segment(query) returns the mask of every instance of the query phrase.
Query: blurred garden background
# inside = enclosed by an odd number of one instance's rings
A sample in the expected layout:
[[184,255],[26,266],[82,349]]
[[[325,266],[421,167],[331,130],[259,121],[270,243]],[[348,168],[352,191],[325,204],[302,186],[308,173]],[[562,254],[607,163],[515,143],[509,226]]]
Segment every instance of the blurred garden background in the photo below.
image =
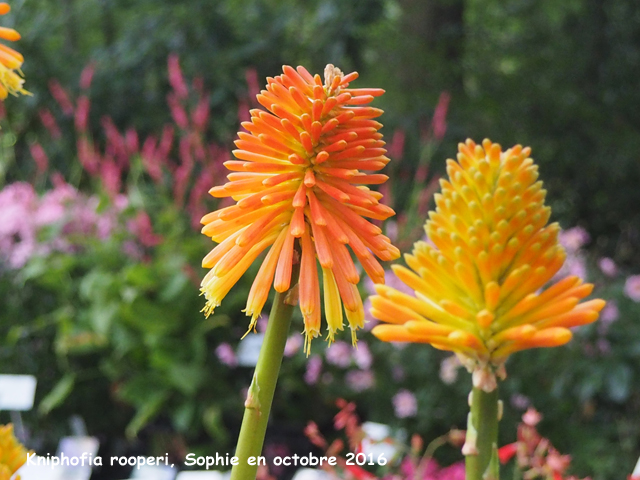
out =
[[[214,316],[204,319],[198,285],[204,274],[199,262],[212,245],[199,231],[199,218],[219,204],[206,191],[223,182],[239,122],[246,120],[266,77],[281,73],[282,64],[303,65],[311,72],[322,72],[326,63],[361,74],[356,86],[385,88],[386,94],[374,103],[386,111],[381,120],[389,154],[387,201],[399,214],[383,227],[403,252],[424,235],[421,229],[447,158],[455,156],[457,142],[487,137],[507,148],[517,143],[532,146],[556,221],[563,227],[568,270],[596,284],[596,295],[610,302],[596,325],[580,328],[569,346],[547,351],[526,351],[513,358],[501,394],[505,404],[501,443],[513,442],[520,415],[532,404],[545,416],[538,429],[563,452],[573,455],[572,472],[598,480],[619,479],[630,473],[640,452],[640,123],[640,4],[635,0],[356,0],[232,0],[175,2],[167,0],[15,0],[2,24],[23,34],[16,47],[24,56],[25,86],[34,96],[8,99],[3,104],[0,139],[0,373],[34,374],[39,381],[34,410],[24,415],[28,446],[40,453],[53,452],[60,437],[70,434],[69,417],[80,414],[90,434],[100,438],[102,455],[165,454],[180,464],[187,452],[233,452],[252,368],[238,363],[238,347],[249,322],[242,312],[254,270],[232,290]],[[432,439],[466,423],[469,376],[444,353],[419,344],[400,348],[376,341],[368,331],[361,332],[358,351],[351,350],[347,333],[330,348],[316,340],[307,359],[302,351],[301,318],[295,319],[276,395],[265,455],[310,452],[302,430],[312,420],[331,438],[337,398],[355,401],[359,416]],[[103,468],[92,479],[123,478],[129,472]],[[462,458],[452,447],[437,454],[444,465]]]

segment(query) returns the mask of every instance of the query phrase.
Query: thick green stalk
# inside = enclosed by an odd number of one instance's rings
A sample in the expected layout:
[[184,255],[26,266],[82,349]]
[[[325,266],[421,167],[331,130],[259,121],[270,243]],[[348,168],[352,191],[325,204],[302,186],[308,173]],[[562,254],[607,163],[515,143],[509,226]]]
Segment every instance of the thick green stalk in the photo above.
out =
[[498,388],[488,393],[474,386],[471,397],[471,409],[468,422],[466,452],[466,480],[499,480],[497,457],[497,452],[499,409]]
[[272,402],[289,330],[295,301],[287,302],[291,291],[283,293],[276,293],[259,357],[245,403],[245,410],[235,455],[238,459],[238,465],[232,467],[231,480],[252,480],[256,478],[257,468],[257,461],[251,466],[248,461],[252,456],[256,461],[261,454]]

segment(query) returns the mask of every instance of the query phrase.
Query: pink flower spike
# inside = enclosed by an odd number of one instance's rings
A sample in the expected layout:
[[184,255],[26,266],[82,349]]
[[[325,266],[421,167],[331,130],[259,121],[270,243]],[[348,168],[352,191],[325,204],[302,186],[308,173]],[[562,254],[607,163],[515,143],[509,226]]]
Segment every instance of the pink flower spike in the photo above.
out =
[[130,230],[135,234],[142,245],[146,247],[152,247],[158,244],[162,241],[162,236],[158,235],[153,232],[153,229],[149,215],[145,211],[140,211],[134,219],[129,225]]
[[39,176],[45,173],[48,167],[49,162],[48,157],[42,146],[38,143],[34,143],[29,146],[30,152],[36,164],[37,172]]
[[112,198],[120,192],[121,182],[121,172],[120,168],[112,158],[107,157],[102,160],[100,167],[100,173],[103,186]]
[[399,160],[403,157],[404,147],[406,135],[404,129],[398,129],[394,131],[394,132],[390,143],[387,148],[388,152],[388,156],[395,160]]
[[90,100],[85,94],[79,97],[77,104],[77,108],[74,117],[74,124],[77,131],[82,133],[86,132],[87,128],[88,120],[88,116],[90,108]]
[[52,95],[61,108],[64,114],[69,116],[73,115],[74,111],[74,107],[67,92],[61,85],[57,80],[49,80],[49,89]]
[[158,161],[162,164],[166,163],[173,144],[174,136],[174,128],[170,125],[166,125],[163,129],[162,135],[160,141],[157,151],[157,157]]
[[185,99],[188,95],[188,88],[185,82],[179,63],[179,58],[176,54],[171,54],[168,58],[168,69],[169,81],[178,98]]
[[251,100],[255,100],[257,96],[260,92],[260,86],[259,86],[257,70],[253,66],[245,71],[245,76],[248,88],[249,96]]
[[192,122],[197,131],[201,131],[205,128],[209,115],[210,108],[209,103],[208,97],[203,96],[198,103],[196,107],[192,113]]
[[170,93],[167,97],[167,102],[170,108],[171,114],[173,119],[176,124],[180,129],[185,130],[188,128],[189,121],[185,110],[183,106],[176,95]]
[[137,154],[139,150],[139,142],[138,135],[137,131],[133,128],[129,128],[125,134],[125,143],[128,154],[131,155]]
[[83,71],[82,69],[79,85],[82,90],[87,90],[90,88],[95,71],[95,62],[92,61],[84,67]]
[[437,105],[435,109],[432,121],[432,128],[435,139],[439,141],[442,140],[446,133],[447,127],[446,118],[451,97],[450,93],[443,91],[440,95]]
[[49,109],[41,109],[39,112],[39,116],[41,121],[53,139],[59,139],[62,135],[60,128],[55,118]]

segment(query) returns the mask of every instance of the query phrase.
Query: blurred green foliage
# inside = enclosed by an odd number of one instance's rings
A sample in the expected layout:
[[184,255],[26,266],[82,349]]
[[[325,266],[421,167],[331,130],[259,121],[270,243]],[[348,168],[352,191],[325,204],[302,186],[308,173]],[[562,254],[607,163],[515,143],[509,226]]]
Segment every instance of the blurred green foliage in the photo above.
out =
[[[556,218],[563,226],[582,225],[592,234],[592,260],[605,253],[633,272],[640,263],[640,201],[638,157],[640,150],[640,4],[634,0],[483,0],[290,0],[204,1],[176,2],[165,0],[16,0],[2,26],[15,26],[24,36],[16,47],[25,55],[26,86],[35,96],[8,100],[0,140],[0,178],[3,182],[37,178],[28,147],[36,142],[44,145],[53,168],[84,189],[96,188],[89,175],[79,167],[73,117],[59,108],[47,87],[53,78],[77,97],[81,71],[91,61],[97,68],[91,88],[90,132],[99,146],[107,142],[99,121],[107,114],[121,131],[133,126],[143,139],[172,121],[165,99],[171,88],[166,73],[167,55],[177,52],[188,78],[202,77],[212,113],[204,134],[207,140],[231,148],[241,109],[251,106],[246,70],[256,68],[258,81],[279,73],[282,64],[301,64],[316,72],[331,62],[346,71],[359,70],[362,84],[388,90],[376,105],[384,108],[387,142],[396,130],[406,133],[404,148],[388,167],[395,209],[413,218],[416,191],[404,187],[420,164],[429,166],[430,179],[444,170],[444,161],[466,137],[489,138],[506,146],[516,143],[531,145]],[[250,369],[222,366],[213,352],[223,341],[235,345],[247,322],[240,313],[249,280],[235,288],[213,318],[202,319],[197,287],[184,271],[200,272],[198,263],[208,247],[166,190],[159,190],[143,175],[128,193],[133,201],[126,216],[145,209],[164,242],[146,251],[147,261],[134,261],[121,250],[126,232],[105,242],[90,242],[76,255],[57,253],[34,259],[17,276],[10,270],[0,270],[1,365],[3,372],[33,373],[39,377],[38,410],[27,417],[34,434],[49,446],[66,431],[66,417],[78,411],[117,453],[126,434],[169,431],[192,448],[231,449],[240,412],[241,390],[250,381]],[[622,294],[623,277],[613,280],[599,278],[600,296],[619,300],[620,318],[606,333],[610,354],[584,347],[598,341],[597,326],[583,329],[569,348],[519,353],[510,363],[502,398],[523,394],[546,416],[540,428],[562,450],[574,455],[574,473],[599,480],[619,478],[630,470],[640,445],[637,429],[640,419],[638,305]],[[357,400],[366,419],[392,423],[434,438],[453,426],[464,427],[467,374],[447,386],[438,379],[441,353],[414,345],[401,350],[371,341],[376,388],[354,393],[345,381],[347,369],[325,365],[325,379],[310,387],[303,379],[308,362],[300,353],[285,363],[273,421],[297,432],[308,419],[329,424],[336,395]],[[436,104],[442,91],[451,93],[447,133],[442,142],[424,142]],[[401,387],[416,392],[421,414],[418,419],[397,420],[392,413],[391,398]],[[38,118],[42,108],[52,111],[64,135],[53,140]],[[507,406],[502,432],[504,442],[512,441],[519,409]],[[37,177],[40,188],[49,187],[48,178]],[[323,344],[315,342],[314,354],[322,355]]]

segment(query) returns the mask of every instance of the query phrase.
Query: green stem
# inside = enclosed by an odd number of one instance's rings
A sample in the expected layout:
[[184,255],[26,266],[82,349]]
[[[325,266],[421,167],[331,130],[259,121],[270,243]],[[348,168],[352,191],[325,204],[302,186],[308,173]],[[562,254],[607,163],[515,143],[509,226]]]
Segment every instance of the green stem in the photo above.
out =
[[235,455],[238,459],[238,465],[232,467],[231,480],[255,480],[258,468],[257,461],[253,465],[249,465],[250,457],[258,458],[261,454],[272,402],[289,330],[294,306],[287,303],[288,292],[276,293],[259,357],[245,403],[245,411],[236,449]]
[[471,444],[475,443],[476,453],[466,454],[466,480],[499,480],[497,457],[493,457],[497,454],[498,428],[498,388],[488,393],[478,388],[474,387],[472,391],[471,409],[467,434],[469,442],[469,435],[476,435],[475,442],[471,439]]

